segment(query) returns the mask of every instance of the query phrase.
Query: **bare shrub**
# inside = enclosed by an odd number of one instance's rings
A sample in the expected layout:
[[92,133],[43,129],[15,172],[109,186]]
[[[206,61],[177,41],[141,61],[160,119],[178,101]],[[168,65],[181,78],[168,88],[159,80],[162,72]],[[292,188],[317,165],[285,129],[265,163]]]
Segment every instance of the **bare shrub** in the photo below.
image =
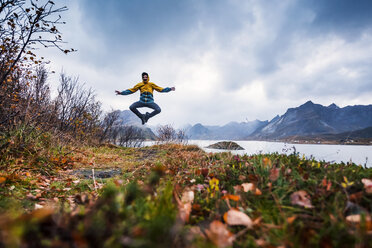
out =
[[169,124],[167,125],[163,125],[158,127],[157,130],[157,139],[158,143],[177,143],[186,144],[188,139],[184,130],[180,130],[176,131],[173,127],[173,126]]
[[78,139],[95,139],[100,130],[100,122],[99,118],[101,114],[101,106],[100,102],[96,101],[94,91],[91,89],[85,89],[83,84],[80,84],[77,77],[73,78],[69,77],[62,73],[60,79],[60,85],[58,89],[58,95],[54,102],[54,110],[58,118],[58,122],[57,126],[59,131],[71,133]]
[[[118,131],[115,130],[114,125],[115,124],[119,124],[120,126],[119,119],[120,115],[120,111],[119,110],[115,110],[108,113],[107,112],[101,123],[101,132],[99,136],[99,140],[101,143],[106,140],[110,141],[111,138],[114,138],[113,140],[116,140],[118,132]],[[114,137],[112,136],[115,136],[115,138]],[[115,135],[114,134],[115,131]]]
[[39,127],[46,131],[51,129],[53,124],[52,120],[56,118],[55,112],[53,110],[51,103],[50,89],[47,81],[48,77],[48,72],[42,64],[36,68],[35,77],[29,82],[31,83],[27,89],[27,93],[25,97],[25,104],[23,112],[25,125],[34,125]]
[[118,143],[120,146],[129,147],[140,147],[142,146],[145,139],[142,131],[140,128],[133,126],[120,126],[118,132]]

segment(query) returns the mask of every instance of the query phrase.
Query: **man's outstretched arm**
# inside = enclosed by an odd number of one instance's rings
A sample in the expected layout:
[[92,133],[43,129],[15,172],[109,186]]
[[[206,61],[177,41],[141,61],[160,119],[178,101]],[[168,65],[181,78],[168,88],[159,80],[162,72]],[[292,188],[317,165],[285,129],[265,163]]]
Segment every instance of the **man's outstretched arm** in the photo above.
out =
[[140,85],[141,83],[138,84],[133,87],[133,88],[122,91],[115,90],[115,93],[118,95],[128,95],[133,93],[137,91],[140,87]]
[[153,83],[153,87],[156,91],[161,92],[166,92],[175,91],[175,87],[169,87],[163,88],[159,86],[157,86],[157,85]]

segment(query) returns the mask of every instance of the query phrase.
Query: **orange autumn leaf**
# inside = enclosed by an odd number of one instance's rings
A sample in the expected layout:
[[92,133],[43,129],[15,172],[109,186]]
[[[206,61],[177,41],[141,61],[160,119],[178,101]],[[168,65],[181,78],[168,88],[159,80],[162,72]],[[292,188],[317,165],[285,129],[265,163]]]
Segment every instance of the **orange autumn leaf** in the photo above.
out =
[[248,228],[252,228],[253,224],[253,223],[250,217],[244,213],[235,209],[230,209],[229,211],[224,214],[224,221],[229,225],[242,225],[247,227]]
[[287,220],[287,223],[292,224],[297,217],[296,215],[289,217],[285,220]]
[[267,168],[267,166],[271,167],[272,163],[270,159],[266,157],[264,159],[263,157],[263,162],[264,166],[266,166]]
[[228,200],[238,201],[240,200],[240,196],[239,195],[235,195],[227,194],[223,196],[222,197],[223,200],[229,199]]
[[234,239],[234,235],[228,230],[226,225],[221,222],[222,221],[215,220],[210,224],[209,229],[205,230],[205,232],[210,241],[216,245],[218,247],[222,248],[232,246]]
[[6,181],[6,177],[0,177],[0,184],[4,183]]
[[257,195],[262,195],[262,193],[260,189],[256,188],[254,194]]
[[325,189],[328,191],[330,191],[332,185],[331,181],[326,179],[325,177],[322,181],[322,186],[327,188]]
[[327,189],[325,190],[330,191],[332,184],[330,180],[327,185]]

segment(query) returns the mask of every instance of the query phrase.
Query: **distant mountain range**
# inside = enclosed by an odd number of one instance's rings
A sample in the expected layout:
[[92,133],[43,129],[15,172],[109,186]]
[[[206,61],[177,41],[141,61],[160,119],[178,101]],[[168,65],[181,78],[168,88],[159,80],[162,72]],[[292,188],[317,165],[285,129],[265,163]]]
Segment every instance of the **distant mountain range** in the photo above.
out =
[[269,121],[262,121],[256,120],[249,122],[231,122],[223,126],[204,126],[199,123],[186,129],[187,136],[191,139],[221,140],[224,139],[237,140],[244,139],[254,132],[254,131],[263,127],[267,125]]
[[265,126],[256,130],[246,138],[253,139],[265,139],[263,140],[281,139],[292,136],[310,136],[326,134],[336,134],[345,133],[372,127],[372,105],[362,106],[364,105],[349,106],[341,108],[334,104],[326,107],[309,101],[304,104],[296,108],[289,108],[284,115],[276,117]]
[[[304,104],[295,108],[290,108],[281,116],[278,115],[269,121],[262,121],[258,120],[243,122],[231,122],[222,126],[214,126],[198,124],[185,126],[184,130],[189,139],[222,140],[285,140],[299,138],[304,139],[308,138],[310,139],[319,138],[327,140],[360,139],[372,139],[372,105],[362,105],[348,106],[341,108],[334,104],[325,106],[308,101]],[[155,139],[155,127],[149,126],[142,126],[138,117],[128,110],[120,111],[120,125],[130,125],[135,126],[141,129],[146,137],[150,139]]]
[[363,105],[349,106],[341,108],[334,104],[325,106],[308,101],[304,104],[295,108],[289,108],[286,113],[280,116],[278,115],[270,121],[261,121],[257,120],[250,122],[231,122],[223,126],[205,126],[199,123],[193,126],[187,126],[186,133],[190,139],[214,139],[247,140],[282,140],[291,137],[310,137],[321,136],[336,139],[341,139],[349,137],[370,138],[372,125],[372,105]]

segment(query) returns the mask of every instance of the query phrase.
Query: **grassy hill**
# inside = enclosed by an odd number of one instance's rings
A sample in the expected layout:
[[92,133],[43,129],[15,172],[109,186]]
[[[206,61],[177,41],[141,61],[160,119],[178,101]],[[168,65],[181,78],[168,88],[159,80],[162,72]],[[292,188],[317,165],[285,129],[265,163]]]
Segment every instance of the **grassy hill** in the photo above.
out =
[[24,166],[27,161],[18,160],[0,168],[0,246],[49,247],[219,247],[352,247],[372,247],[372,225],[371,214],[372,208],[371,187],[372,170],[352,164],[333,164],[306,159],[297,155],[263,154],[251,156],[235,156],[230,153],[207,154],[195,146],[185,146],[173,144],[140,148],[125,148],[109,145],[93,147],[71,147],[51,160],[56,164],[47,170],[35,169],[32,165]]

